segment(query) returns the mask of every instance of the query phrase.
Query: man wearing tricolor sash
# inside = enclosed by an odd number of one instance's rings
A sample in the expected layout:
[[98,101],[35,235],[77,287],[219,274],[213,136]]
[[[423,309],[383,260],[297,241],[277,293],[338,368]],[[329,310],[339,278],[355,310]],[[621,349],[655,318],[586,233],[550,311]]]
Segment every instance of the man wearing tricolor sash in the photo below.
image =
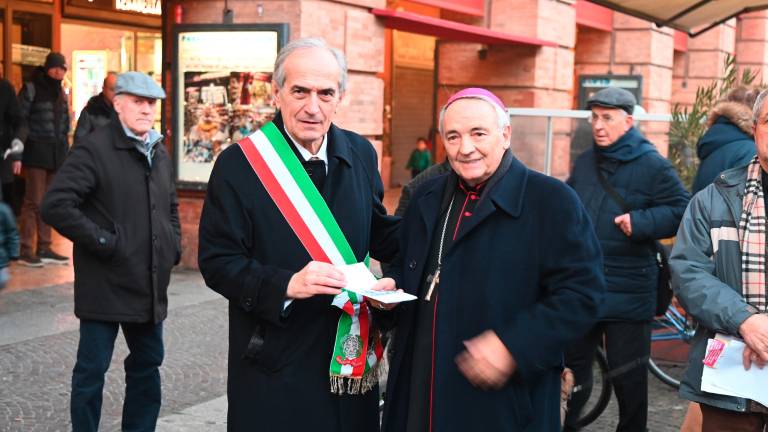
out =
[[387,215],[381,202],[383,190],[374,149],[364,137],[333,125],[333,119],[344,93],[347,77],[345,56],[319,39],[299,39],[285,46],[277,56],[273,80],[273,94],[279,111],[273,122],[221,153],[214,167],[200,221],[199,266],[208,286],[229,299],[228,431],[378,431],[378,380],[381,351],[378,328],[371,303],[342,288],[347,283],[338,266],[366,261],[367,256],[387,262],[396,254],[399,219]]
[[386,432],[465,431],[560,431],[560,379],[565,345],[581,336],[595,322],[604,287],[601,250],[586,212],[573,191],[560,181],[528,169],[509,151],[511,130],[506,109],[497,96],[485,89],[473,88],[460,91],[450,98],[440,113],[440,129],[451,171],[424,182],[415,192],[403,218],[400,252],[380,285],[382,289],[398,287],[419,298],[399,305],[393,310],[396,326],[388,383],[383,428]]

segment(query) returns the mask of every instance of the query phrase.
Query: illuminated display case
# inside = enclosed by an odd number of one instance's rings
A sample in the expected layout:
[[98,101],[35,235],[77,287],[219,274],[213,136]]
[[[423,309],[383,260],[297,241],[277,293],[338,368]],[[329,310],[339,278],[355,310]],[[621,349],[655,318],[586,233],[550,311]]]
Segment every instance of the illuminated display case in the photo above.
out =
[[177,26],[174,32],[174,51],[173,74],[175,81],[173,96],[173,145],[178,185],[184,189],[204,189],[207,184],[213,165],[220,152],[253,132],[273,118],[275,111],[272,101],[271,81],[274,63],[279,50],[287,41],[288,24],[201,26],[197,25]]

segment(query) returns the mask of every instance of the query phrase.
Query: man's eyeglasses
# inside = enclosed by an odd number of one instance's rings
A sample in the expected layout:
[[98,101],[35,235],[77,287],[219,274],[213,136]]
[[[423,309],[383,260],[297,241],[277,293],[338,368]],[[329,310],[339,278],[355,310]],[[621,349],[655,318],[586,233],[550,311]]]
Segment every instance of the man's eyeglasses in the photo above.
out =
[[599,122],[601,122],[604,124],[610,124],[614,123],[617,119],[618,118],[611,115],[605,114],[601,116],[593,113],[588,119],[587,119],[590,124],[595,124]]

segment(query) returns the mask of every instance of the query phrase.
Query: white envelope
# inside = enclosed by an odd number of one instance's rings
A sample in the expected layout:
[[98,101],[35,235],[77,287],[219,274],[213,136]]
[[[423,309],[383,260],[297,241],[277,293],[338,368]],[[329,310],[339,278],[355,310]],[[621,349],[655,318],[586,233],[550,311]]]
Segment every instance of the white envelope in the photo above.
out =
[[391,304],[414,300],[416,297],[401,291],[376,291],[371,289],[377,281],[375,277],[363,263],[350,264],[352,265],[337,266],[345,275],[347,282],[345,289],[383,303]]

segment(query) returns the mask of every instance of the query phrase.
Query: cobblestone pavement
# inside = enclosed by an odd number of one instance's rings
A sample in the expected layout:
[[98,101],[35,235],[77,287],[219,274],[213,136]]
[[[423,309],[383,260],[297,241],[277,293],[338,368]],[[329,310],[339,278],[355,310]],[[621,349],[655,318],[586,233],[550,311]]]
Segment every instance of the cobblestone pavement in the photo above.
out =
[[[72,315],[72,284],[66,283],[39,288],[0,293],[0,432],[70,431],[68,403],[70,381],[78,337],[76,320]],[[225,432],[226,402],[225,396],[227,325],[226,301],[205,287],[197,272],[175,272],[169,290],[171,309],[165,324],[166,359],[161,369],[163,388],[163,403],[158,432]],[[678,398],[676,392],[651,376],[649,380],[650,388],[649,431],[677,431],[684,415],[687,404]],[[122,361],[127,354],[125,343],[119,335],[112,364],[106,378],[101,431],[119,431],[123,387]],[[617,409],[614,399],[606,412],[587,431],[613,431],[616,425]]]
[[[68,409],[71,372],[74,363],[78,337],[76,320],[71,315],[71,285],[60,285],[35,290],[0,295],[0,315],[18,315],[19,309],[30,308],[38,310],[37,317],[41,320],[60,321],[63,331],[4,344],[0,343],[0,432],[70,431]],[[166,357],[161,370],[163,389],[163,402],[161,416],[167,416],[204,403],[225,394],[227,326],[225,301],[203,286],[201,278],[195,273],[183,272],[174,275],[170,298],[171,305],[177,299],[177,306],[172,308],[164,326]],[[113,360],[106,378],[101,426],[102,431],[119,431],[124,384],[122,362],[128,352],[123,338],[118,336]],[[9,338],[7,334],[26,331],[20,327],[25,323],[15,324],[0,320],[1,338]],[[57,325],[45,325],[42,333],[48,333]],[[50,309],[51,313],[39,312],[41,305]]]

